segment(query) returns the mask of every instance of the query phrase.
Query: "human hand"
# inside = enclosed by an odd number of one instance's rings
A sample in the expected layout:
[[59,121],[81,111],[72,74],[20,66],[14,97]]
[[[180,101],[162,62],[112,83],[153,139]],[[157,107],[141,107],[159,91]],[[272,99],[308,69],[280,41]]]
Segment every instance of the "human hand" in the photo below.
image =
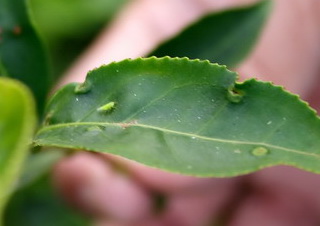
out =
[[[320,199],[317,195],[320,185],[320,176],[287,167],[277,167],[266,169],[251,175],[225,179],[203,179],[172,174],[149,168],[122,158],[106,155],[82,153],[64,160],[57,165],[55,173],[55,181],[60,191],[69,201],[96,218],[97,225],[111,226],[195,226],[210,225],[219,223],[232,226],[253,225],[300,226],[319,225]],[[320,100],[312,97],[318,91],[315,86],[318,79],[320,48],[317,44],[320,37],[319,15],[320,5],[319,0],[291,0],[293,1],[277,0],[274,13],[256,49],[246,61],[237,69],[243,78],[253,76],[263,80],[273,81],[315,103]],[[169,36],[184,25],[199,16],[210,8],[222,7],[245,1],[234,1],[178,0],[174,1],[154,0],[143,0],[133,2],[108,30],[98,40],[71,70],[64,81],[82,81],[86,71],[103,63],[130,57],[134,58],[143,55],[162,39]],[[154,194],[160,194],[167,198],[167,204],[162,211],[156,212]],[[149,32],[154,30],[154,26],[159,28],[156,36]],[[135,36],[130,37],[132,27],[140,30],[134,32]],[[117,170],[117,166],[124,168],[126,173]],[[173,17],[179,15],[178,19]]]

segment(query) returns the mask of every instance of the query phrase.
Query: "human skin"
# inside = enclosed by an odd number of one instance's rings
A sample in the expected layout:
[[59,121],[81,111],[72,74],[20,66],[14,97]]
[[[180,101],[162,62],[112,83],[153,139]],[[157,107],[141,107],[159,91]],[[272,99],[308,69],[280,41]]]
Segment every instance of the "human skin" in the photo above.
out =
[[[55,168],[54,179],[58,189],[68,201],[96,219],[96,225],[114,226],[204,226],[219,221],[229,226],[249,226],[253,225],[266,226],[315,226],[320,224],[320,197],[318,193],[320,186],[320,176],[285,166],[272,167],[249,175],[232,178],[197,178],[173,174],[150,168],[122,158],[108,155],[81,153],[61,161]],[[248,58],[237,69],[243,79],[254,77],[280,85],[310,101],[316,109],[320,107],[317,87],[320,77],[320,67],[318,62],[320,58],[320,0],[276,0],[274,10],[257,46]],[[83,82],[86,71],[103,64],[130,57],[135,58],[144,55],[163,39],[171,36],[184,26],[210,10],[215,10],[234,5],[248,3],[254,1],[224,0],[137,0],[131,2],[116,19],[114,23],[108,28],[101,35],[67,73],[62,83],[74,81]],[[160,194],[167,198],[167,204],[162,211],[156,211],[154,201],[155,194]]]

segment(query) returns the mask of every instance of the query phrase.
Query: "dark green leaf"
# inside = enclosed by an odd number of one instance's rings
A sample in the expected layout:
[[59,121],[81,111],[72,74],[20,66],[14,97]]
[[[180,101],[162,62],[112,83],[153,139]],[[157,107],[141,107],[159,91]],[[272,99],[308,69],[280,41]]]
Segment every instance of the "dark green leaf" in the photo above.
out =
[[271,1],[262,1],[250,7],[234,9],[227,11],[215,13],[205,17],[184,30],[177,36],[167,41],[151,53],[150,56],[155,56],[160,57],[164,56],[179,57],[188,57],[194,59],[201,59],[226,65],[229,67],[234,67],[244,59],[250,52],[257,40],[270,11]]
[[117,63],[113,63],[90,72],[85,83],[80,85],[74,84],[67,85],[53,97],[48,107],[46,124],[39,132],[35,140],[35,144],[97,151],[111,153],[132,159],[154,167],[190,175],[224,177],[248,173],[268,166],[282,164],[295,166],[320,173],[320,120],[313,111],[297,97],[269,83],[250,80],[240,83],[235,83],[237,74],[228,70],[224,67],[204,61],[166,58],[151,58],[147,59],[127,60]]
[[[0,215],[2,214],[3,208],[8,198],[14,189],[21,169],[28,152],[28,148],[31,142],[36,122],[35,115],[35,106],[30,92],[21,84],[12,80],[4,78],[0,78],[0,155]],[[0,220],[1,222],[1,215]]]
[[29,19],[27,6],[26,5],[26,0],[0,0],[0,61],[8,76],[15,78],[20,80],[29,86],[35,95],[38,105],[39,111],[44,108],[44,103],[49,86],[49,79],[47,67],[46,56],[44,52],[43,47]]
[[44,175],[49,173],[55,164],[60,160],[67,154],[64,150],[52,149],[48,149],[50,150],[42,150],[38,152],[30,154],[25,162],[23,170],[23,172],[18,183],[17,184],[16,189],[21,189],[36,181]]
[[31,184],[16,192],[10,200],[6,209],[4,216],[4,225],[7,226],[87,226],[91,225],[88,219],[67,206],[66,205],[53,188],[51,183],[50,176],[47,174],[36,181],[35,183]]

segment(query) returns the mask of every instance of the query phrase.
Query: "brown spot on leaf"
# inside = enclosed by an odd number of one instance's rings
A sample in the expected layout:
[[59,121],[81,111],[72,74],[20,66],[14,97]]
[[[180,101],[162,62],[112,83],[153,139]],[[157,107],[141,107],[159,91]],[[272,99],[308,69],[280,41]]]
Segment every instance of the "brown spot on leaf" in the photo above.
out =
[[22,30],[20,26],[15,26],[13,29],[13,34],[18,35],[20,35],[22,32]]
[[132,120],[134,121],[131,121],[127,123],[120,123],[120,126],[124,129],[125,129],[133,125],[136,125],[138,123],[137,120]]

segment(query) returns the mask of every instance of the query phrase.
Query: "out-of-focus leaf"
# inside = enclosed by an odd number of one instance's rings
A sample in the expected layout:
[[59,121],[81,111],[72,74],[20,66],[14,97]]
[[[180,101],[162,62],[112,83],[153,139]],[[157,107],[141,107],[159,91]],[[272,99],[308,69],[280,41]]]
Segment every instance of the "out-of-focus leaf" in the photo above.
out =
[[188,57],[194,59],[198,59],[209,60],[213,62],[226,65],[229,67],[234,67],[244,59],[250,52],[256,42],[269,14],[271,3],[270,1],[263,1],[249,7],[234,9],[222,12],[214,13],[203,18],[197,22],[183,30],[180,34],[167,41],[154,50],[150,55],[160,57],[164,56],[179,57]]
[[87,226],[92,225],[88,219],[67,206],[56,192],[51,183],[50,176],[47,174],[33,183],[16,192],[9,201],[8,205],[4,214],[4,225],[7,226]]
[[28,9],[26,4],[26,0],[0,0],[0,63],[7,76],[18,79],[30,87],[35,96],[39,112],[43,110],[47,92],[50,84],[50,80],[47,67],[46,55],[41,42],[30,21],[28,13]]
[[26,87],[18,82],[5,78],[0,78],[0,216],[3,211],[3,209],[17,182],[24,161],[27,155],[29,146],[31,142],[36,123],[34,102],[30,92]]
[[38,152],[30,154],[25,162],[23,170],[23,172],[17,185],[16,189],[20,189],[34,182],[45,174],[46,174],[51,171],[51,170],[55,163],[61,159],[66,155],[66,151],[65,150],[53,149],[45,149]]
[[34,19],[40,30],[48,47],[52,66],[52,73],[56,79],[60,76],[65,69],[69,67],[71,62],[86,48],[101,30],[113,17],[118,11],[128,0],[46,0],[31,0],[31,6]]
[[31,6],[35,20],[40,29],[46,37],[48,39],[54,39],[58,37],[65,37],[70,36],[75,38],[79,35],[84,34],[91,30],[91,29],[103,24],[114,15],[122,5],[129,0],[67,0],[30,0]]
[[248,80],[242,83],[235,83],[237,74],[228,70],[224,67],[204,61],[173,58],[145,59],[127,60],[105,66],[90,72],[84,84],[70,84],[61,89],[51,100],[48,107],[46,124],[38,133],[35,140],[35,145],[54,146],[111,153],[135,160],[148,165],[166,170],[190,175],[227,177],[252,172],[268,166],[281,164],[290,165],[320,173],[320,121],[315,112],[297,97],[270,83]]

